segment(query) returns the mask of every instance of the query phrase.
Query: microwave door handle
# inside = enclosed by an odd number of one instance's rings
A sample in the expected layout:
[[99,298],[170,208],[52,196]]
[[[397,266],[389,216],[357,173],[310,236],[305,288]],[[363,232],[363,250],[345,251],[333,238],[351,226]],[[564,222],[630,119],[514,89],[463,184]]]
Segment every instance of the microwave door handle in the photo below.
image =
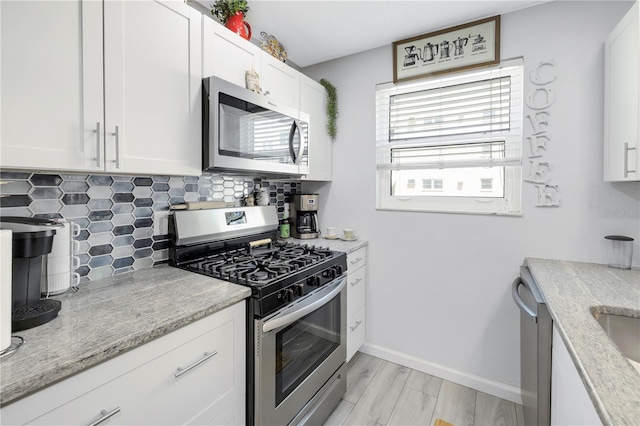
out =
[[293,142],[295,134],[295,131],[297,124],[295,120],[293,120],[290,129],[288,143],[290,156],[293,161],[294,164],[298,163],[297,162],[297,158],[296,153],[294,149]]
[[334,281],[335,282],[327,287],[334,287],[325,295],[324,295],[319,299],[307,304],[303,301],[300,307],[294,307],[293,311],[285,313],[284,315],[278,315],[272,319],[265,322],[262,326],[263,333],[265,333],[291,324],[310,313],[318,309],[332,300],[336,295],[340,293],[345,286],[347,281],[346,276],[343,276]]
[[305,144],[304,135],[303,136],[302,126],[301,126],[299,121],[296,121],[296,126],[297,126],[300,137],[300,144],[296,163],[300,162],[303,156]]
[[[294,164],[298,164],[302,157],[304,150],[304,143],[302,131],[300,124],[297,120],[293,120],[290,130],[289,137],[289,147],[290,155],[294,163]],[[296,131],[296,128],[300,136],[300,143],[297,154],[294,149],[293,142]]]

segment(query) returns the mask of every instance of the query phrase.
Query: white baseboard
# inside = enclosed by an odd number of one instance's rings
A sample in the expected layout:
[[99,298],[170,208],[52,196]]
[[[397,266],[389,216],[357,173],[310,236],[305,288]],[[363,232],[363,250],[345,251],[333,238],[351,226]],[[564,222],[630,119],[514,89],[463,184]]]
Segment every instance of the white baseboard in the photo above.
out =
[[493,381],[430,362],[422,359],[379,346],[366,343],[360,348],[361,352],[419,371],[498,397],[518,404],[522,404],[522,397],[520,388]]

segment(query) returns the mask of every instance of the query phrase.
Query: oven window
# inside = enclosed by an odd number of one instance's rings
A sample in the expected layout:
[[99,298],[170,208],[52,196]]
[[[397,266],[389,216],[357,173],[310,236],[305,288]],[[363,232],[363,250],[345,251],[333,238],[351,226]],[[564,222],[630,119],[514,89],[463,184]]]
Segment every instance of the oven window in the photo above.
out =
[[302,383],[340,344],[340,297],[338,294],[333,300],[317,310],[306,316],[276,334],[276,363],[275,367],[276,375],[276,405],[278,405]]

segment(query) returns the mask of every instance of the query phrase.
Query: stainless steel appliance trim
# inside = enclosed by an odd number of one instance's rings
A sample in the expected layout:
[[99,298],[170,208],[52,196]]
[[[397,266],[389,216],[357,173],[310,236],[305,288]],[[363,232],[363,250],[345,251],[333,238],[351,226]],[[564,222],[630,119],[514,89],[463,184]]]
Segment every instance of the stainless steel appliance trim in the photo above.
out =
[[318,309],[333,299],[345,287],[346,281],[346,276],[342,276],[326,286],[306,298],[295,304],[288,309],[287,308],[269,319],[262,324],[262,331],[265,333],[289,325],[308,314]]
[[116,407],[115,409],[109,412],[106,411],[108,410],[101,410],[100,414],[101,416],[100,418],[93,422],[88,425],[91,426],[96,426],[102,423],[117,414],[121,411],[121,407]]
[[308,117],[307,113],[303,115],[297,108],[281,105],[270,101],[261,95],[217,77],[208,77],[209,90],[208,115],[209,131],[208,129],[209,140],[203,142],[209,145],[209,154],[205,161],[205,169],[217,169],[237,171],[252,171],[291,176],[298,176],[308,173],[308,168],[297,164],[287,164],[236,157],[220,154],[219,149],[220,128],[219,109],[219,93],[223,93],[253,104],[266,109],[290,117],[293,122],[302,115]]
[[537,314],[532,309],[527,306],[520,296],[518,289],[520,285],[525,285],[523,286],[528,287],[526,283],[519,277],[513,281],[512,286],[512,295],[513,299],[520,310],[533,322],[537,322]]
[[[551,419],[551,370],[553,322],[541,293],[527,266],[521,266],[520,271],[520,278],[515,284],[517,291],[521,292],[520,297],[524,305],[536,314],[537,321],[532,321],[528,312],[521,310],[520,319],[520,341],[521,383],[523,403],[524,421],[526,426],[549,426]],[[518,285],[521,281],[523,286]]]
[[186,368],[178,367],[177,366],[177,371],[174,376],[175,377],[177,378],[184,374],[203,363],[219,353],[215,350],[211,352],[204,352],[204,356],[187,367]]
[[[279,224],[276,205],[267,206],[233,207],[215,209],[199,210],[180,210],[173,213],[175,228],[176,245],[186,245],[216,240],[221,240],[234,237],[254,235],[263,232],[275,230]],[[244,212],[246,219],[246,223],[227,225],[224,214],[232,212]]]
[[341,366],[331,378],[323,387],[298,414],[290,423],[292,425],[316,425],[324,424],[326,419],[330,416],[346,392],[346,385],[347,368],[346,363]]
[[[276,424],[280,425],[289,424],[314,397],[346,361],[346,313],[347,289],[343,287],[342,291],[336,297],[340,297],[340,344],[301,384],[278,405],[276,405],[275,384],[275,376],[276,338],[278,329],[267,333],[262,332],[263,321],[259,320],[254,320],[254,333],[260,348],[254,352],[255,367],[254,376],[254,416],[255,424]],[[340,392],[340,387],[333,392]],[[344,393],[339,393],[340,399]]]

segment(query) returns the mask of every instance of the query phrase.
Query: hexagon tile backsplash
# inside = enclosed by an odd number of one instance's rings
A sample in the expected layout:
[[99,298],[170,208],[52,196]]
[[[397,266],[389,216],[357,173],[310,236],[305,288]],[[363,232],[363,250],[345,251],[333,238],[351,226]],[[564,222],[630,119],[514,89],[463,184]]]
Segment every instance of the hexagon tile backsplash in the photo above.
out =
[[146,177],[66,174],[48,174],[21,172],[0,172],[0,215],[47,218],[62,218],[76,222],[82,229],[77,237],[79,248],[77,255],[81,263],[77,270],[81,277],[81,283],[151,266],[168,260],[169,235],[154,235],[154,213],[168,211],[170,206],[192,201],[217,201],[236,202],[253,192],[256,185],[269,186],[271,204],[277,204],[278,213],[282,214],[287,196],[300,192],[300,182],[273,182],[251,177],[230,177],[213,175],[178,177],[158,176]]

